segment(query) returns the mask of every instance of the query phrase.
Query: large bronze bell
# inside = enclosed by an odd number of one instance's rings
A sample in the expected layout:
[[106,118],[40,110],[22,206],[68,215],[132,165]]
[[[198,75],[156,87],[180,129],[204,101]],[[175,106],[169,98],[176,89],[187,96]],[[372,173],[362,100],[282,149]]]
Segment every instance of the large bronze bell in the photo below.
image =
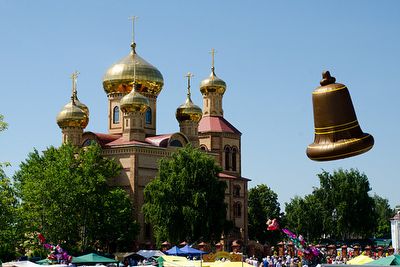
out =
[[335,83],[336,79],[330,76],[329,70],[322,73],[321,86],[315,89],[312,94],[315,131],[315,137],[314,142],[307,147],[307,155],[310,159],[318,161],[325,161],[341,159],[357,155],[366,152],[371,149],[374,143],[373,137],[369,134],[363,133],[357,120],[349,92],[346,86],[342,84]]

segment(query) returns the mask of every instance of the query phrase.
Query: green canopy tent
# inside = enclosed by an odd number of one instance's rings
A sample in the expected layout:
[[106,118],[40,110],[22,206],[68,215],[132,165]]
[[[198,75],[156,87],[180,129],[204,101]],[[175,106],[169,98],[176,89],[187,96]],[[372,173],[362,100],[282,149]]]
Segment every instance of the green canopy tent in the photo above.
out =
[[365,264],[366,265],[384,266],[396,265],[400,265],[400,255],[396,254],[392,255],[375,260]]
[[120,263],[116,260],[105,257],[99,255],[94,253],[91,253],[89,254],[77,257],[73,257],[72,262],[73,264],[82,265],[94,265],[98,263],[108,264],[109,263],[113,263],[117,264]]
[[54,261],[46,258],[47,259],[44,259],[36,261],[36,264],[45,265],[49,265],[54,264],[56,263],[55,259]]

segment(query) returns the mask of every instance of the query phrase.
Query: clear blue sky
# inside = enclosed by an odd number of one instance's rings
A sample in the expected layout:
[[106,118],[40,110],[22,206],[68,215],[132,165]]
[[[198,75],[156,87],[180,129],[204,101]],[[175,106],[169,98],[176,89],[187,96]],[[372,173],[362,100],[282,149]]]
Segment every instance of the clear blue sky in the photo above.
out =
[[[184,75],[189,71],[194,73],[192,99],[198,106],[202,105],[198,84],[210,73],[211,58],[208,52],[214,47],[217,51],[215,61],[217,75],[227,82],[228,88],[223,99],[224,116],[242,132],[242,175],[251,179],[250,188],[264,182],[277,193],[282,206],[296,195],[303,196],[312,192],[312,187],[320,185],[316,174],[323,170],[332,171],[338,168],[356,168],[368,175],[373,192],[387,198],[392,206],[400,203],[399,149],[399,117],[400,1],[394,1],[201,1],[150,1],[140,0],[98,1],[84,0],[33,1],[1,0],[0,5],[0,112],[9,124],[9,129],[0,134],[0,161],[10,161],[13,165],[6,171],[11,176],[32,149],[45,150],[49,145],[60,146],[61,132],[55,121],[56,115],[69,100],[71,88],[70,74],[77,69],[81,74],[78,80],[78,97],[90,110],[90,121],[86,131],[107,132],[107,98],[102,88],[102,77],[109,66],[129,53],[131,37],[131,26],[128,16],[139,16],[136,26],[137,53],[158,68],[164,76],[165,86],[158,99],[158,133],[169,133],[179,131],[174,110],[185,101],[186,81]],[[319,84],[322,70],[330,70],[339,82],[346,84],[350,92],[361,128],[375,137],[375,146],[370,152],[356,157],[330,162],[313,162],[306,157],[305,148],[313,141],[314,135],[311,93]]]

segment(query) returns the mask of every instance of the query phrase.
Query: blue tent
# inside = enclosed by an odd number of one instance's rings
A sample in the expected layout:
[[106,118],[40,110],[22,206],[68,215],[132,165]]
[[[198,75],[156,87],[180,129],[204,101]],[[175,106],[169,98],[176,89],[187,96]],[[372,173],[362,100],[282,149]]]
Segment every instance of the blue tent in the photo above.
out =
[[205,254],[208,253],[200,250],[198,250],[193,248],[188,245],[185,246],[181,248],[180,247],[180,251],[183,253],[180,255],[187,255],[192,256]]
[[170,255],[182,255],[186,254],[184,253],[176,246],[175,246],[170,249],[164,252],[167,254]]

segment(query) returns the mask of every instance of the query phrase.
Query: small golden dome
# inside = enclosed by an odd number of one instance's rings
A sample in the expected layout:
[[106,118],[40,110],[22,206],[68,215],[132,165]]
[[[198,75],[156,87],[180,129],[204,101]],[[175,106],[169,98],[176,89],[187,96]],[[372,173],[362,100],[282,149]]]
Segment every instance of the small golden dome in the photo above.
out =
[[[137,91],[140,93],[148,93],[156,96],[160,93],[164,83],[162,75],[158,69],[136,54],[135,49],[135,44],[132,44],[132,50],[130,54],[111,66],[106,72],[103,78],[103,88],[107,94],[114,93],[129,93],[132,89],[135,73],[136,75],[136,81],[138,85]],[[135,65],[136,70],[133,69]]]
[[202,109],[193,103],[191,99],[190,84],[190,80],[192,76],[193,78],[193,74],[189,72],[186,76],[188,80],[188,85],[187,90],[188,90],[187,94],[187,98],[184,104],[181,105],[177,108],[176,113],[176,117],[179,122],[188,121],[198,122],[201,120],[202,116]]
[[209,77],[203,80],[200,85],[200,90],[202,94],[210,92],[216,92],[222,95],[226,90],[226,83],[221,79],[217,77],[215,73],[214,68],[212,68],[212,71]]
[[201,120],[202,116],[203,113],[201,108],[194,104],[191,100],[189,94],[188,96],[185,103],[179,106],[176,111],[176,117],[179,122],[188,121],[198,122]]
[[[73,96],[74,98],[75,106],[76,106],[84,111],[89,118],[89,110],[87,106],[81,102],[80,102],[78,98],[77,99],[76,91],[75,91]],[[67,108],[72,105],[72,101],[70,102],[64,106],[64,109]]]
[[84,110],[80,108],[75,104],[74,100],[71,100],[71,102],[65,105],[62,110],[58,114],[56,119],[58,124],[60,128],[71,127],[78,127],[83,129],[88,125],[89,119],[88,114]]
[[134,89],[128,94],[123,97],[120,102],[120,107],[123,112],[135,112],[133,111],[145,112],[149,106],[149,100]]

